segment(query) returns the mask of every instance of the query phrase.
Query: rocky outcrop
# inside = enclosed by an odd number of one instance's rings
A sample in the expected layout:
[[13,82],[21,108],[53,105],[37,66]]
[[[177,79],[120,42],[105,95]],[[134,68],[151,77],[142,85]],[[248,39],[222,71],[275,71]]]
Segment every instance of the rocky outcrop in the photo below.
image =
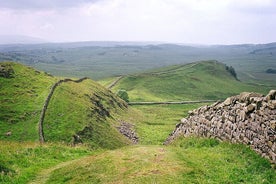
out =
[[249,145],[254,150],[262,156],[270,159],[272,163],[276,163],[276,90],[271,90],[267,96],[256,93],[250,93],[244,92],[239,95],[227,98],[224,102],[217,102],[212,105],[200,107],[200,108],[189,112],[189,116],[187,118],[183,118],[170,135],[164,143],[168,144],[178,137],[181,136],[187,137],[188,136],[198,136],[216,138],[225,141],[229,141],[233,143],[241,143]]
[[52,96],[57,86],[61,84],[61,83],[68,82],[72,82],[79,83],[89,78],[85,77],[83,78],[81,78],[77,80],[67,79],[69,78],[60,80],[54,84],[53,85],[51,88],[49,93],[44,103],[41,113],[40,118],[38,124],[39,139],[41,143],[45,142],[45,140],[43,128],[43,124],[46,112],[48,106]]
[[14,71],[11,65],[9,64],[0,64],[0,77],[8,78],[12,78],[14,73]]
[[137,144],[139,140],[138,136],[136,134],[133,129],[133,125],[129,123],[125,122],[121,122],[119,127],[117,127],[117,128],[121,134],[122,134],[130,140],[135,144]]

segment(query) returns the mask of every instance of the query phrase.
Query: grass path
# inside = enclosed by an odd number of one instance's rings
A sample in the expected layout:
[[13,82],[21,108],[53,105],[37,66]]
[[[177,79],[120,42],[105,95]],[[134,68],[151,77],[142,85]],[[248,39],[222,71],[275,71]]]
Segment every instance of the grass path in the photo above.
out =
[[[34,180],[29,184],[44,183],[64,183],[68,181],[71,183],[126,183],[140,183],[144,181],[150,181],[150,183],[166,183],[174,180],[177,178],[176,174],[184,169],[178,162],[173,151],[164,146],[144,145],[140,145],[138,146],[130,146],[116,150],[108,151],[94,156],[90,156],[62,163],[48,169],[46,169],[39,173],[35,180]],[[60,172],[65,172],[64,174],[60,175]]]
[[191,138],[182,140],[175,144],[170,146],[154,145],[141,145],[129,146],[114,150],[105,151],[98,154],[67,162],[65,162],[51,168],[42,171],[32,183],[49,183],[53,184],[70,183],[100,183],[109,184],[114,183],[118,184],[129,183],[156,183],[160,184],[175,183],[257,183],[275,183],[276,177],[275,170],[271,169],[268,161],[260,157],[251,150],[243,145],[234,145],[227,143],[220,143],[216,140]]
[[38,174],[36,178],[30,182],[28,183],[31,184],[42,184],[46,183],[50,176],[52,172],[58,169],[63,168],[67,166],[78,162],[82,160],[84,158],[81,158],[77,159],[64,162],[61,163],[53,167],[51,167],[47,169],[43,170],[39,173]]

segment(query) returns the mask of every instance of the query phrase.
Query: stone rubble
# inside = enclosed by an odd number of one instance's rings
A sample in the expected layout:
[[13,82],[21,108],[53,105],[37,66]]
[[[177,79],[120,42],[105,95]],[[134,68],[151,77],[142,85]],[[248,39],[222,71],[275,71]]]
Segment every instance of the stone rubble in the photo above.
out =
[[189,117],[181,119],[181,121],[167,139],[164,144],[168,144],[178,137],[181,136],[187,137],[188,136],[198,136],[214,138],[224,141],[229,141],[233,143],[240,143],[248,145],[259,154],[264,157],[269,159],[272,163],[276,164],[276,90],[271,90],[266,97],[257,93],[252,93],[244,92],[239,95],[230,97],[223,102],[217,102],[209,106],[204,106],[189,112]]
[[117,128],[121,134],[128,138],[130,140],[135,144],[137,144],[139,140],[138,136],[136,134],[133,130],[133,125],[129,123],[125,122],[121,122],[119,127],[117,127]]

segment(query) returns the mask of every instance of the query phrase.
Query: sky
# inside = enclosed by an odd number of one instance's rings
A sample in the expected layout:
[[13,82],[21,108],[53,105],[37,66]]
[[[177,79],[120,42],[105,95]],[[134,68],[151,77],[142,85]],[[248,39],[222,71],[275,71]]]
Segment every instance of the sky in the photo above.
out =
[[151,41],[177,43],[202,44],[228,44],[251,43],[267,43],[276,41],[276,0],[0,0],[0,35],[22,35],[40,38],[50,42],[96,41]]

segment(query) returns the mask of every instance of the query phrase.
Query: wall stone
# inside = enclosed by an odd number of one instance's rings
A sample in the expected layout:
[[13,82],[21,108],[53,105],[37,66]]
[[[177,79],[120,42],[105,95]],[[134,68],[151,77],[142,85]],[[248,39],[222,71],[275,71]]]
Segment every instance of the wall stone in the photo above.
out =
[[233,143],[240,143],[248,145],[259,154],[264,157],[269,159],[272,163],[276,163],[276,90],[271,90],[266,97],[257,93],[252,93],[244,92],[239,95],[230,97],[223,102],[217,102],[209,106],[204,106],[189,112],[189,117],[181,119],[181,121],[167,139],[164,144],[168,144],[180,136],[188,137],[189,136],[198,136],[214,138],[224,141],[229,141]]
[[41,112],[40,118],[38,123],[38,127],[39,139],[41,143],[44,143],[45,141],[44,132],[43,128],[44,120],[46,112],[47,109],[52,96],[57,86],[58,86],[62,83],[68,82],[72,82],[79,83],[89,78],[85,77],[84,77],[77,80],[70,79],[68,78],[60,80],[57,82],[53,84],[47,97],[45,101],[42,109]]

